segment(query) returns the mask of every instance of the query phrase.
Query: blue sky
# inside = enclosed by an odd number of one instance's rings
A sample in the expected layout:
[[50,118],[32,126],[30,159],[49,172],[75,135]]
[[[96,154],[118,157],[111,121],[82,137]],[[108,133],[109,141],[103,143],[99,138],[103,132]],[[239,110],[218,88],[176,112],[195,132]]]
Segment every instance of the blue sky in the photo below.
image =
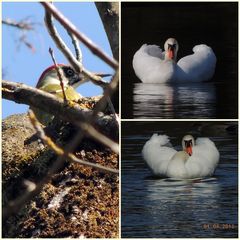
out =
[[[49,47],[53,48],[57,62],[60,63],[67,63],[66,59],[57,48],[47,32],[44,23],[44,9],[38,2],[14,2],[10,3],[4,2],[2,5],[2,19],[10,18],[19,21],[24,19],[36,23],[35,30],[27,33],[27,39],[36,49],[35,53],[18,41],[22,34],[19,30],[12,27],[2,26],[2,59],[3,79],[24,83],[31,86],[35,86],[41,73],[49,66],[53,64],[48,51]],[[109,55],[112,56],[110,46],[99,15],[93,3],[77,2],[79,3],[59,3],[54,3],[56,7],[86,35]],[[88,70],[96,72],[113,73],[113,70],[81,44],[81,48],[83,53],[83,64]],[[28,106],[8,101],[3,99],[2,104],[2,117],[4,118],[12,114],[27,112]],[[102,93],[102,89],[90,83],[85,83],[77,89],[84,96],[94,96]],[[72,48],[71,40],[63,28],[55,21],[57,28],[65,42]]]

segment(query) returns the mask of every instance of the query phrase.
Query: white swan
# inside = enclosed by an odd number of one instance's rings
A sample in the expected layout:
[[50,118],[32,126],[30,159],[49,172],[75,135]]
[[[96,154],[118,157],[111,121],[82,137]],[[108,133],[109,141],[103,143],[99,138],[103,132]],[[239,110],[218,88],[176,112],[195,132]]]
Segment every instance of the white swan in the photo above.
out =
[[153,134],[150,140],[147,141],[144,146],[142,151],[143,157],[149,167],[154,175],[173,178],[182,179],[187,179],[200,178],[212,175],[219,161],[219,153],[214,143],[208,138],[197,138],[195,146],[194,138],[190,135],[183,136],[182,143],[183,151],[178,152],[174,149],[173,149],[168,137],[169,136]]
[[133,66],[135,73],[140,80],[144,83],[166,83],[172,81],[181,82],[186,81],[197,82],[209,80],[213,75],[215,71],[216,57],[212,49],[208,46],[204,44],[196,45],[193,49],[194,54],[186,56],[181,59],[176,63],[178,49],[179,47],[178,42],[173,38],[169,38],[164,45],[164,52],[156,45],[150,45],[144,44],[135,54],[133,58]]

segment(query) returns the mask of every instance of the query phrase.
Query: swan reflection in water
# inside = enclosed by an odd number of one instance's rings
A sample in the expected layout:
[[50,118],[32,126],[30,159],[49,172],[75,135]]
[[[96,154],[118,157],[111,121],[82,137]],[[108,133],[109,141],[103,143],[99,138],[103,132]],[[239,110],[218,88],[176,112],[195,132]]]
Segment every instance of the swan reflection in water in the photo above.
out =
[[199,83],[177,84],[172,85],[170,84],[153,84],[135,83],[133,91],[133,112],[134,118],[215,118],[216,114],[216,91],[215,87],[213,83]]
[[[170,203],[171,198],[174,205],[176,205],[176,201],[184,201],[186,206],[186,202],[192,202],[192,201],[200,203],[200,202],[204,202],[207,204],[211,203],[212,204],[216,204],[217,200],[220,196],[220,190],[221,188],[218,181],[215,177],[211,177],[202,179],[201,178],[197,179],[191,179],[175,180],[170,178],[158,179],[151,176],[146,177],[147,184],[146,184],[148,195],[147,193],[147,198],[152,201],[161,201],[162,203],[166,202]],[[214,198],[209,197],[214,195]],[[173,195],[175,196],[173,199]]]
[[215,235],[214,231],[203,231],[204,224],[211,222],[214,223],[219,223],[219,212],[222,208],[221,201],[221,187],[219,182],[216,178],[212,178],[188,180],[158,179],[149,176],[145,177],[144,186],[144,191],[138,191],[138,197],[135,196],[134,201],[134,206],[127,210],[132,213],[128,216],[127,223],[128,229],[134,229],[135,235],[139,237],[171,237],[175,236],[182,237],[195,237],[199,236],[206,237],[214,237]]
[[[219,200],[221,196],[220,193],[221,188],[216,178],[208,178],[206,179],[187,180],[175,181],[170,179],[152,180],[147,181],[148,194],[146,195],[148,204],[150,205],[154,205],[154,210],[149,206],[144,206],[145,209],[148,209],[153,212],[150,214],[152,225],[159,226],[159,216],[161,216],[161,223],[169,223],[165,226],[161,226],[161,230],[162,234],[169,229],[179,229],[186,232],[191,232],[192,223],[196,223],[195,228],[202,230],[204,224],[208,223],[208,210],[211,211],[212,218],[216,212],[216,218],[214,222],[219,222],[217,215],[217,213],[221,207]],[[160,204],[153,204],[157,202]]]

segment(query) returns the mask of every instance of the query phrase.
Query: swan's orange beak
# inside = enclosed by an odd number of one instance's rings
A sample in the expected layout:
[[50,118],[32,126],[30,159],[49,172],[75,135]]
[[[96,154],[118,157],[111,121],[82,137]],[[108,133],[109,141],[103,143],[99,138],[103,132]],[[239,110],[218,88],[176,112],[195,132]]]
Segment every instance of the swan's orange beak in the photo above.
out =
[[168,58],[170,59],[174,59],[174,49],[170,48],[168,50]]
[[190,157],[192,154],[192,146],[187,146],[186,149],[186,151],[189,155]]

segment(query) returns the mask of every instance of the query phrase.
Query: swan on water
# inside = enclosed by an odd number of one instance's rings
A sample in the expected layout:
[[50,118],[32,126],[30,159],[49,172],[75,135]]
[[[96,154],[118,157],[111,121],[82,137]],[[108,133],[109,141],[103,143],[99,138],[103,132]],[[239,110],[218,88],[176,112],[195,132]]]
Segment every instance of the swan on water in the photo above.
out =
[[177,62],[177,54],[179,47],[177,40],[173,38],[168,38],[164,45],[164,53],[159,46],[155,45],[150,45],[144,44],[135,54],[133,58],[133,66],[135,73],[140,80],[144,83],[157,83],[180,82],[199,82],[206,81],[212,78],[215,71],[216,61],[216,57],[211,47],[204,44],[196,45],[193,49],[193,54],[186,56],[182,58]]
[[167,177],[181,179],[188,179],[201,178],[209,176],[213,174],[218,163],[220,155],[213,141],[208,138],[197,138],[195,143],[193,136],[189,135],[184,136],[182,140],[182,151],[177,151],[173,148],[167,135],[162,135],[154,134],[145,144],[142,151],[143,158],[154,175],[162,177]]

